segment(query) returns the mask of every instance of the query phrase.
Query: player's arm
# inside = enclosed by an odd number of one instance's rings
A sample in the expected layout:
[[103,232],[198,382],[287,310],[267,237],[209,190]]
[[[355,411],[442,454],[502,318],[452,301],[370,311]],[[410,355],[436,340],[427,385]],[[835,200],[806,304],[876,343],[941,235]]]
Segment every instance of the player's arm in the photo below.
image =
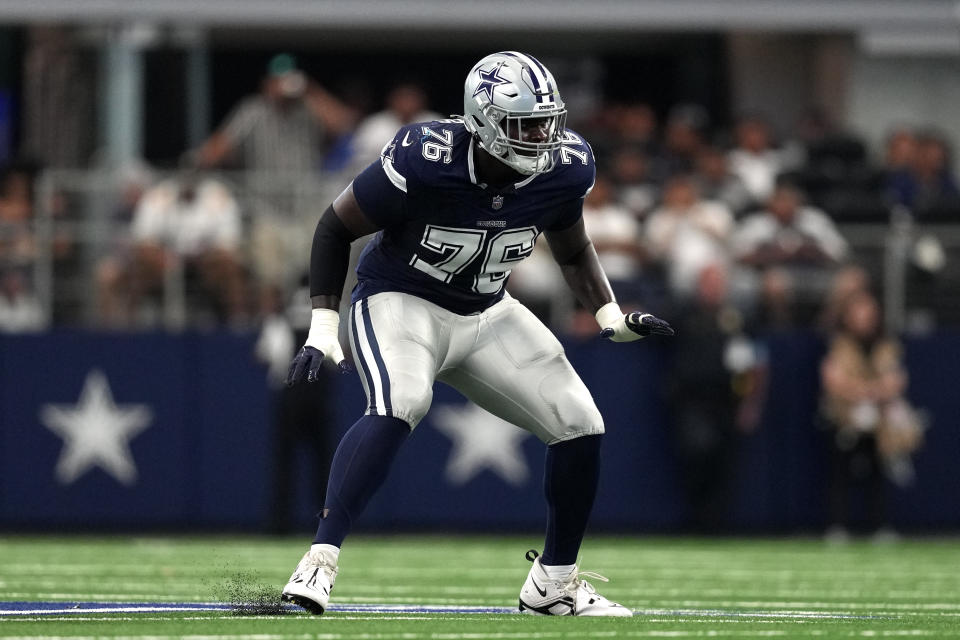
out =
[[349,264],[350,244],[358,238],[374,232],[380,229],[362,210],[355,197],[352,182],[325,211],[318,222],[313,239],[310,262],[310,286],[312,306],[312,318],[307,340],[292,362],[287,379],[287,384],[292,385],[306,376],[308,381],[315,381],[320,368],[325,360],[330,360],[345,372],[350,370],[339,343],[339,306]]
[[222,130],[215,133],[197,150],[195,160],[198,167],[206,169],[212,168],[220,165],[233,150],[233,145],[229,137]]
[[594,314],[605,305],[615,301],[614,295],[605,274],[601,268],[595,247],[587,235],[581,217],[574,225],[567,229],[559,231],[546,231],[545,235],[554,258],[559,265],[566,281],[582,305]]
[[230,113],[219,127],[201,146],[195,153],[194,161],[199,168],[208,169],[221,166],[249,135],[259,118],[256,106],[249,98],[240,102]]
[[313,117],[322,122],[329,132],[335,136],[341,135],[352,130],[356,123],[356,112],[313,80],[309,80],[305,97],[305,103]]
[[594,314],[602,330],[601,335],[615,342],[633,341],[652,334],[671,335],[675,333],[668,323],[650,314],[635,312],[625,315],[617,304],[612,290],[600,264],[595,248],[586,233],[582,218],[578,218],[574,224],[567,229],[544,232],[548,243],[566,281],[582,305]]
[[334,201],[321,217],[314,234],[310,262],[310,287],[312,308],[338,311],[349,262],[350,244],[357,239],[375,232],[381,229],[364,212],[357,201],[351,183]]

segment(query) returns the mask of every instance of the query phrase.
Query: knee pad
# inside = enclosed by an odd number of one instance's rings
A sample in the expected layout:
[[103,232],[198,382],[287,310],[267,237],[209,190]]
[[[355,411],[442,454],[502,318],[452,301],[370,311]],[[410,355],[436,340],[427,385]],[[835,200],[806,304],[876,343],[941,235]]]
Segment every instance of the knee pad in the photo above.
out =
[[568,440],[587,435],[599,435],[604,433],[604,426],[602,417],[585,385],[572,372],[558,371],[547,376],[541,381],[539,392],[542,399],[549,407],[553,420],[550,430],[553,437],[547,444]]

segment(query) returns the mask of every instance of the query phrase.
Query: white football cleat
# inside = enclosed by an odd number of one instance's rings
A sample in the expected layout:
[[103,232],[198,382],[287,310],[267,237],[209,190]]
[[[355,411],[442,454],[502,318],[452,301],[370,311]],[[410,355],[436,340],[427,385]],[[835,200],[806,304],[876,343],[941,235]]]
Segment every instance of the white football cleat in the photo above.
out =
[[282,592],[281,599],[298,605],[317,615],[323,614],[328,605],[329,599],[338,571],[336,558],[332,554],[321,549],[311,549],[302,558]]
[[631,610],[600,595],[590,583],[582,578],[587,577],[607,582],[607,578],[595,573],[581,571],[577,568],[566,578],[559,580],[549,578],[544,570],[536,551],[531,549],[526,556],[533,564],[521,591],[519,599],[519,610],[524,613],[540,615],[605,616],[632,617]]

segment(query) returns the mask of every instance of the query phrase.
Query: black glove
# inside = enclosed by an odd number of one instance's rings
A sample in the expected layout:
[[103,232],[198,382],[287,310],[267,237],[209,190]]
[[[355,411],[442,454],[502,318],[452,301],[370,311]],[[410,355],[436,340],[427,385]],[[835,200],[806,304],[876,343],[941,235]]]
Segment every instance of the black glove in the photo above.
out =
[[[306,382],[315,382],[318,378],[319,371],[324,361],[324,354],[319,350],[310,346],[304,346],[295,356],[291,363],[286,380],[287,386],[292,386],[303,379],[306,372]],[[349,363],[344,360],[339,363],[339,368],[342,373],[348,373],[353,370]]]
[[628,328],[643,337],[653,335],[674,336],[676,333],[669,323],[648,313],[633,312],[626,315],[625,322]]

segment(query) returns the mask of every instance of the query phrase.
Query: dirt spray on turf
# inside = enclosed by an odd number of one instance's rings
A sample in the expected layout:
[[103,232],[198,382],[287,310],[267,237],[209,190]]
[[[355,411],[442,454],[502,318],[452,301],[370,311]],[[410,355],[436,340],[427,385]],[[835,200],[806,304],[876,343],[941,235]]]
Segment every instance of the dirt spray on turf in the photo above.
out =
[[251,572],[238,571],[229,576],[221,582],[213,586],[212,591],[216,600],[228,605],[233,615],[244,616],[283,615],[290,612],[283,607],[280,591],[275,586],[266,584],[255,574]]

